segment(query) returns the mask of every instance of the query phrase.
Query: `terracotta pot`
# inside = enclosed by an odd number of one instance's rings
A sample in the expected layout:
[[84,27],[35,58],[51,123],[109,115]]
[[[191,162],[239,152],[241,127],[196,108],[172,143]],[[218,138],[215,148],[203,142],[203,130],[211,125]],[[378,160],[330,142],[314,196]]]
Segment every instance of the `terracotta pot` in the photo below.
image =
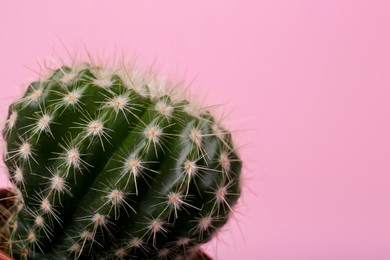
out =
[[13,258],[12,258],[7,254],[2,251],[0,251],[0,260],[13,260]]

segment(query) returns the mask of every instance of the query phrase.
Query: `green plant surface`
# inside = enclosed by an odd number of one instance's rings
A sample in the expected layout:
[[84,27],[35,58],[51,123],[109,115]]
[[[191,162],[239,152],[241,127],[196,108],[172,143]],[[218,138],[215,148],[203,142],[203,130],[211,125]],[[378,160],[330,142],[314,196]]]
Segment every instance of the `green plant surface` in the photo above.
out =
[[178,88],[164,89],[161,81],[153,77],[142,76],[138,73],[122,69],[113,70],[88,64],[79,64],[72,66],[63,66],[54,71],[45,79],[31,83],[23,97],[11,104],[3,132],[7,145],[4,160],[16,189],[17,199],[15,212],[6,224],[10,234],[7,240],[6,251],[16,259],[170,259],[190,254],[202,244],[208,242],[227,221],[240,194],[240,175],[242,164],[230,134],[207,109],[198,108],[191,102],[177,94]]

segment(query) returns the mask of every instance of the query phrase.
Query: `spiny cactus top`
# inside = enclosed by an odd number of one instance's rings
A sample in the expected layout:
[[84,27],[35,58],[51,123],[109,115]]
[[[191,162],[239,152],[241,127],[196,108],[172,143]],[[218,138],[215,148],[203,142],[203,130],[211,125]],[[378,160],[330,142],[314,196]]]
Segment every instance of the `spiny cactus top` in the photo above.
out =
[[210,240],[213,234],[225,223],[240,193],[239,179],[242,164],[232,142],[231,134],[224,129],[206,109],[197,109],[187,100],[176,97],[174,87],[169,91],[160,91],[162,85],[158,80],[141,76],[136,72],[119,69],[113,70],[98,66],[81,64],[68,67],[64,66],[54,71],[45,79],[31,83],[23,97],[11,104],[3,132],[7,145],[4,160],[16,189],[15,205],[3,229],[3,249],[16,259],[132,259],[172,259],[190,254],[197,246]]

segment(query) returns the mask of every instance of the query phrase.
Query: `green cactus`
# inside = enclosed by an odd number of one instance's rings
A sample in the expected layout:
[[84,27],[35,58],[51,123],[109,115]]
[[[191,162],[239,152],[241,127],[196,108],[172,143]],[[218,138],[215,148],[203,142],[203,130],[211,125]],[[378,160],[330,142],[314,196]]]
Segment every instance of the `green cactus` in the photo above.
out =
[[207,109],[198,109],[191,103],[178,95],[176,87],[164,90],[163,83],[154,77],[143,76],[139,73],[122,69],[114,70],[87,64],[79,64],[74,66],[64,66],[52,72],[46,79],[31,83],[23,97],[12,104],[2,133],[7,145],[4,160],[15,188],[13,200],[14,204],[6,218],[2,238],[6,252],[17,259],[172,259],[189,256],[203,243],[209,241],[220,227],[225,224],[240,194],[239,180],[242,163],[234,147],[230,133],[224,130]]

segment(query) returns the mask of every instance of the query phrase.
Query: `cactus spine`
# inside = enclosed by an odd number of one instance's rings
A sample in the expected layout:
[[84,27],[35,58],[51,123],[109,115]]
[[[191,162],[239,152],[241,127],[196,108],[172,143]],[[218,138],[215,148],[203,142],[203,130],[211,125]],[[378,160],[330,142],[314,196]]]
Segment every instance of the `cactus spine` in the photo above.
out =
[[30,259],[58,258],[63,259],[172,259],[189,255],[201,244],[210,240],[212,236],[226,221],[240,194],[239,180],[242,163],[232,143],[231,134],[221,127],[207,110],[197,109],[189,102],[176,96],[175,89],[160,91],[162,83],[155,78],[144,77],[135,72],[122,69],[114,70],[87,64],[80,64],[70,67],[64,66],[52,72],[48,78],[31,83],[23,97],[10,106],[3,133],[7,148],[4,159],[15,187],[15,206],[6,222],[5,249],[13,258]]

